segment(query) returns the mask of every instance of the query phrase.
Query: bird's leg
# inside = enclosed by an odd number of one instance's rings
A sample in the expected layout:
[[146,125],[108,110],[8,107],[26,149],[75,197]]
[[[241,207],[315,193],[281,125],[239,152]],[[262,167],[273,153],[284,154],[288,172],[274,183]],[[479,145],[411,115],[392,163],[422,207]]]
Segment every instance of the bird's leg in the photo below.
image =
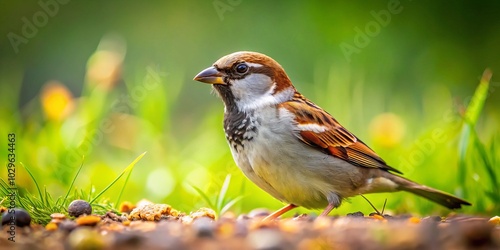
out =
[[273,220],[277,218],[283,214],[297,207],[297,206],[293,204],[290,204],[274,212],[263,219],[263,222],[268,221],[269,221]]
[[328,216],[329,213],[335,208],[340,206],[342,199],[337,193],[331,192],[333,193],[329,193],[327,197],[328,204],[321,214],[319,215],[322,216]]
[[329,213],[336,207],[335,204],[331,203],[330,202],[320,215],[321,216],[328,216]]

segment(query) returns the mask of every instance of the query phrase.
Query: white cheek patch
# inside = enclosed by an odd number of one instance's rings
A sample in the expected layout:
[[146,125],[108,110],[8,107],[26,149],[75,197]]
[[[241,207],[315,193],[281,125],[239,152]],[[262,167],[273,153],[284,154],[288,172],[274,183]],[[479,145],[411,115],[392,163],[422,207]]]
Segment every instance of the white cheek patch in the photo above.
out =
[[266,75],[260,74],[251,74],[242,79],[233,80],[232,83],[231,89],[236,98],[240,99],[244,99],[249,97],[263,95],[270,89],[273,84],[271,78]]
[[299,130],[306,131],[311,131],[315,133],[320,133],[324,132],[328,130],[328,127],[325,126],[312,123],[308,123],[310,124],[299,124],[298,126]]
[[239,109],[243,111],[246,111],[269,105],[276,104],[290,99],[293,94],[292,89],[280,91],[279,93],[275,93],[276,84],[268,75],[255,73],[250,75],[249,75],[243,79],[235,80],[232,83],[231,90],[235,98]]

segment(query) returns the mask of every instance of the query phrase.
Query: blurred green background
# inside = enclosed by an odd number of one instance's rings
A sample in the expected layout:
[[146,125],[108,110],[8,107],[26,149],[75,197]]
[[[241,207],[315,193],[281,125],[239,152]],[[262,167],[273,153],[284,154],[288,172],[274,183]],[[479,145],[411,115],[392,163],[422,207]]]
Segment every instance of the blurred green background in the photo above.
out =
[[[0,139],[0,158],[3,164],[7,162],[7,133],[16,133],[17,184],[23,193],[36,193],[34,184],[20,162],[31,169],[40,186],[45,186],[53,198],[64,195],[85,155],[82,170],[73,188],[96,192],[102,190],[142,152],[148,152],[136,165],[125,188],[122,199],[134,202],[144,198],[188,212],[207,204],[190,185],[200,188],[209,198],[217,197],[227,174],[232,176],[226,200],[244,195],[231,210],[238,214],[259,207],[277,209],[282,205],[245,178],[233,162],[222,131],[223,106],[208,86],[191,80],[197,73],[225,54],[241,50],[259,51],[273,57],[283,66],[299,91],[327,110],[369,145],[392,166],[400,170],[410,179],[463,197],[475,205],[460,212],[483,214],[498,213],[498,189],[500,151],[498,147],[500,119],[500,81],[496,74],[500,69],[500,2],[370,1],[253,1],[238,0],[194,1],[99,1],[42,0],[38,1],[4,1],[0,10]],[[380,210],[387,197],[387,210],[399,213],[436,213],[447,214],[447,210],[408,193],[366,195]],[[480,140],[469,140],[463,129],[463,115],[485,68],[491,68],[493,75],[478,122],[473,129]],[[331,214],[343,214],[358,211],[368,213],[374,211],[360,196],[350,199]],[[123,184],[122,179],[102,196],[115,200]],[[8,172],[2,166],[0,176],[5,180]],[[297,212],[311,212],[302,208]]]

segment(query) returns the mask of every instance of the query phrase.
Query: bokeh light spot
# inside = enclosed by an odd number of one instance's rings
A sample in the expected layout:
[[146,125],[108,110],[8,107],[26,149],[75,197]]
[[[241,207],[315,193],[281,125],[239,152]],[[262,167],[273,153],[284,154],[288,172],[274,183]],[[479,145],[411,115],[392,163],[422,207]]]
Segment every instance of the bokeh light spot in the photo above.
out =
[[400,117],[395,114],[391,113],[382,113],[373,119],[370,124],[369,129],[372,139],[375,143],[387,148],[393,147],[401,143],[406,131],[406,126],[404,122]]
[[153,198],[158,199],[162,199],[168,196],[173,190],[175,185],[175,181],[171,173],[165,167],[161,167],[154,170],[148,175],[147,182],[147,188],[148,192]]

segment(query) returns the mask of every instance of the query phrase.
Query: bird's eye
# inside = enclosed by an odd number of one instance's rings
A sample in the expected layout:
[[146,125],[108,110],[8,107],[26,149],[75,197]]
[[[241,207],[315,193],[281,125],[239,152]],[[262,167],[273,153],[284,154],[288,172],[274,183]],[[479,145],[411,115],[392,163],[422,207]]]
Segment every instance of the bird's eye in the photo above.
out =
[[247,64],[243,63],[241,63],[237,65],[236,64],[235,71],[238,73],[242,74],[247,72],[249,68]]

